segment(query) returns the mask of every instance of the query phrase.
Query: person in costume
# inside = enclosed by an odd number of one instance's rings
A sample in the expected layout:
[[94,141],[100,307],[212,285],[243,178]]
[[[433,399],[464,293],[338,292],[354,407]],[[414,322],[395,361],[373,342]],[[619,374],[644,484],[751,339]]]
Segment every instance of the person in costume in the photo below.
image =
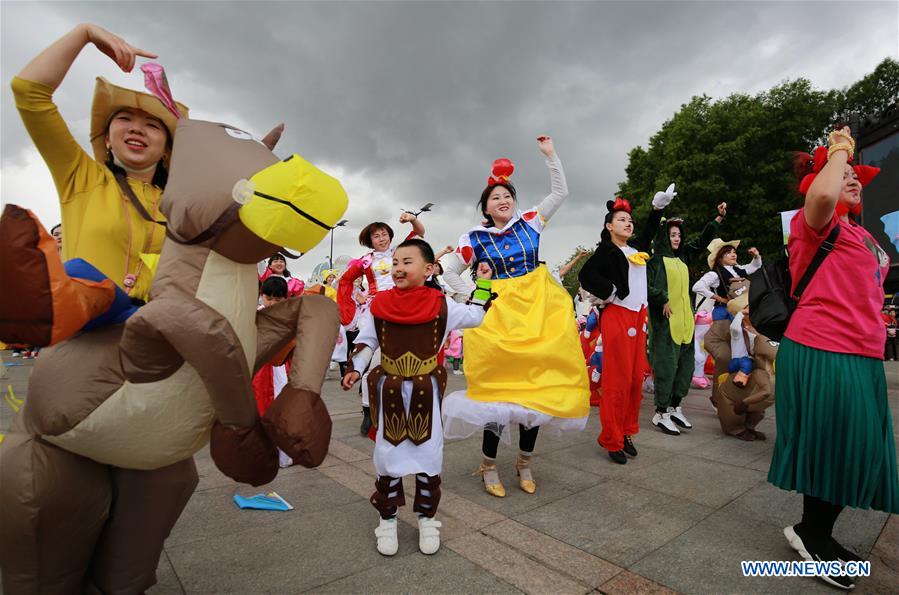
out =
[[537,142],[550,173],[551,193],[535,207],[523,212],[517,209],[516,189],[509,180],[515,166],[507,159],[497,159],[478,204],[485,221],[461,236],[456,250],[443,258],[444,279],[456,293],[464,293],[467,282],[460,275],[469,267],[489,268],[493,274],[493,289],[500,297],[479,328],[468,331],[465,337],[467,390],[452,393],[445,399],[443,411],[446,438],[460,438],[483,431],[483,461],[479,468],[487,492],[500,498],[506,495],[495,464],[500,436],[510,442],[510,426],[519,425],[519,453],[516,464],[520,488],[531,495],[537,488],[531,469],[531,459],[540,427],[574,431],[583,430],[589,413],[589,385],[573,317],[572,299],[539,261],[539,248],[542,231],[568,195],[564,172],[550,136],[539,136]]
[[452,331],[449,335],[446,343],[444,353],[446,358],[452,366],[454,375],[462,375],[461,367],[463,359],[463,334],[461,329],[457,329]]
[[288,297],[296,297],[304,294],[305,284],[303,281],[292,276],[286,265],[286,259],[283,254],[277,253],[269,258],[266,268],[260,276],[260,282],[263,282],[272,276],[279,277],[285,280],[288,288]]
[[646,266],[649,256],[646,252],[662,218],[662,211],[676,195],[673,183],[666,191],[656,193],[652,202],[653,208],[640,235],[633,239],[634,227],[630,202],[620,198],[607,203],[608,210],[600,240],[592,256],[584,265],[579,274],[580,285],[596,298],[606,303],[601,318],[601,331],[604,347],[604,357],[599,410],[602,427],[598,442],[616,464],[626,464],[628,456],[638,456],[632,438],[639,430],[639,411],[642,383],[649,370],[646,352],[647,310],[647,277]]
[[[833,539],[833,526],[845,506],[899,513],[899,477],[896,464],[895,442],[883,362],[884,326],[880,316],[889,257],[867,230],[852,218],[861,212],[861,190],[879,173],[879,168],[851,164],[855,147],[849,127],[843,127],[829,135],[829,148],[819,147],[814,154],[814,169],[800,182],[800,192],[805,195],[804,205],[791,220],[788,244],[793,291],[825,239],[831,238],[832,248],[808,284],[789,321],[777,355],[776,442],[767,480],[776,486],[803,494],[802,522],[783,529],[788,542],[804,559],[853,561],[859,558]],[[822,580],[842,588],[853,588],[852,577],[821,575]]]
[[716,302],[712,311],[713,321],[726,320],[732,320],[727,311],[726,305],[731,297],[730,292],[732,283],[738,283],[762,267],[762,261],[759,251],[753,246],[748,251],[752,257],[752,261],[748,265],[738,266],[736,250],[740,243],[739,239],[726,242],[719,238],[715,238],[707,245],[709,271],[702,276],[693,286],[693,291],[704,298]]
[[691,302],[688,263],[716,236],[720,224],[726,214],[726,202],[717,206],[717,216],[705,226],[700,236],[686,240],[683,218],[670,218],[659,227],[653,242],[653,255],[647,263],[649,318],[651,329],[649,335],[650,362],[654,378],[655,412],[651,420],[651,424],[667,435],[680,435],[680,428],[691,429],[692,425],[686,417],[680,403],[689,391],[694,365],[694,315]]
[[600,326],[601,310],[595,306],[591,306],[590,311],[585,320],[582,335],[582,346],[588,371],[590,383],[590,406],[598,407],[600,402],[600,395],[603,353],[603,347]]
[[[358,307],[358,302],[355,298],[355,281],[363,277],[366,279],[369,301],[379,292],[391,289],[394,283],[391,273],[393,254],[395,249],[393,245],[394,231],[387,223],[376,221],[363,228],[359,236],[359,243],[371,251],[360,258],[349,262],[348,267],[339,280],[337,292],[337,302],[340,310],[341,324],[348,328],[356,327],[354,320],[361,312]],[[360,434],[367,435],[372,425],[367,382],[362,382],[361,387],[362,419],[360,427]],[[425,228],[417,215],[405,211],[398,219],[401,224],[410,223],[413,229],[405,239],[424,238]]]
[[694,319],[694,368],[691,382],[692,386],[702,389],[708,388],[710,384],[708,379],[705,374],[705,369],[709,354],[704,345],[704,339],[711,325],[711,311],[701,310],[696,312]]
[[397,553],[397,508],[405,503],[402,476],[415,475],[415,497],[413,509],[418,515],[420,552],[433,555],[439,548],[441,523],[435,519],[441,495],[441,474],[443,458],[443,431],[440,410],[447,379],[446,370],[437,361],[437,353],[451,330],[475,327],[481,323],[492,298],[486,278],[468,305],[458,303],[438,290],[425,286],[425,280],[435,272],[435,260],[432,248],[421,239],[410,239],[400,244],[393,253],[392,266],[393,288],[378,293],[361,319],[352,366],[341,382],[345,391],[358,382],[377,350],[381,351],[380,363],[367,375],[376,432],[373,460],[377,476],[374,493],[369,500],[382,517],[375,532],[378,552],[389,557]]
[[[715,362],[714,379],[711,399],[717,413],[722,430],[725,434],[745,441],[766,440],[766,435],[755,428],[765,418],[765,410],[774,403],[773,383],[774,365],[778,347],[776,343],[761,335],[754,329],[746,316],[748,297],[745,293],[728,302],[728,309],[735,318],[730,327],[724,323],[713,325],[705,335],[705,343]],[[732,354],[750,358],[750,369],[744,382],[736,382],[734,371],[737,366],[732,366]]]
[[[177,118],[156,96],[113,85],[100,76],[97,80],[91,112],[90,142],[94,155],[88,155],[73,137],[53,100],[53,95],[80,51],[89,43],[114,60],[123,71],[131,72],[138,57],[156,58],[155,54],[139,49],[95,24],[78,25],[35,58],[11,81],[15,102],[27,131],[51,172],[59,197],[65,234],[62,240],[63,260],[81,258],[95,267],[134,299],[145,301],[153,274],[140,255],[160,253],[165,234],[164,219],[159,210],[160,199],[168,177],[167,161],[170,156]],[[176,102],[175,107],[183,118],[188,115],[188,107]]]
[[[288,383],[288,375],[290,371],[289,358],[280,364],[271,362],[265,363],[254,376],[252,382],[257,407],[260,417],[264,416],[266,412],[280,393]],[[262,282],[260,293],[261,304],[259,309],[268,308],[287,299],[288,295],[288,284],[283,277],[272,275]],[[293,462],[292,458],[279,448],[279,467],[283,468],[291,466]]]

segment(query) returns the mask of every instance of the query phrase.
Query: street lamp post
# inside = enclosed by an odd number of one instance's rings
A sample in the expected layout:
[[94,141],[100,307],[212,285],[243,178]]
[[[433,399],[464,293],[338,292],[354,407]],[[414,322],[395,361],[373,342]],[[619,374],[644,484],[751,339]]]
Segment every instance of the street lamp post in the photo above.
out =
[[329,264],[329,268],[333,270],[333,232],[335,228],[340,227],[345,225],[349,222],[343,218],[337,223],[333,226],[330,232],[330,243]]

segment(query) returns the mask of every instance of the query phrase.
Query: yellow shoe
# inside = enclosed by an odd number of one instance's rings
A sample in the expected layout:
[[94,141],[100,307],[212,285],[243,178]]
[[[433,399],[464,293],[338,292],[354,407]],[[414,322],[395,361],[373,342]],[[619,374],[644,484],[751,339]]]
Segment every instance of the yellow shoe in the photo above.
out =
[[[477,471],[473,475],[481,474],[485,489],[490,495],[501,498],[506,496],[506,491],[499,478],[495,462],[487,464],[482,462]],[[488,478],[491,481],[488,483]]]
[[516,468],[519,479],[519,486],[522,491],[529,494],[534,494],[536,490],[536,483],[533,478],[530,469],[530,457],[525,457],[520,454],[516,463]]

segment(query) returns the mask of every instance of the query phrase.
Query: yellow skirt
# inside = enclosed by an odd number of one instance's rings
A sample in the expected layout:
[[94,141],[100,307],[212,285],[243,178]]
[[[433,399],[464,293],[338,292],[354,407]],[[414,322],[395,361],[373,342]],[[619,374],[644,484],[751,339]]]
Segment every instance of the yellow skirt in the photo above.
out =
[[[529,425],[543,425],[552,418],[574,422],[557,424],[563,429],[582,429],[589,413],[589,382],[576,329],[572,301],[569,295],[550,275],[542,264],[538,269],[522,277],[494,280],[493,289],[498,295],[479,327],[466,330],[464,337],[466,389],[464,394],[454,393],[444,406],[444,414],[453,417],[456,412],[472,422],[473,408],[482,414],[475,416],[485,423],[515,421]],[[499,419],[491,419],[500,408],[488,406],[492,404],[511,404],[523,415],[499,415]],[[463,398],[469,401],[469,407],[459,401]],[[488,405],[471,407],[477,403]]]

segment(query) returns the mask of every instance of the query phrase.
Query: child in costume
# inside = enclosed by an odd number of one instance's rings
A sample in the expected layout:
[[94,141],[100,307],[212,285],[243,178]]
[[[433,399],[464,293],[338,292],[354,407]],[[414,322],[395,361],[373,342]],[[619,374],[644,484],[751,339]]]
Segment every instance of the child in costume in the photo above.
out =
[[597,307],[592,306],[584,322],[584,329],[582,333],[582,342],[590,383],[590,406],[599,407],[602,368],[603,348],[602,339],[600,331],[600,322],[601,312]]
[[632,438],[639,430],[639,407],[642,396],[641,389],[644,377],[649,370],[646,353],[647,309],[647,279],[646,266],[649,256],[646,252],[662,218],[662,210],[676,195],[673,184],[664,192],[658,192],[653,199],[653,209],[641,234],[633,242],[634,225],[629,201],[619,198],[607,203],[608,211],[601,237],[594,253],[579,272],[580,283],[585,290],[597,298],[606,302],[601,319],[601,332],[604,344],[604,371],[601,377],[601,395],[599,407],[602,429],[597,441],[616,464],[626,464],[628,456],[638,456]]
[[685,236],[684,221],[679,218],[670,218],[659,227],[653,242],[653,255],[647,264],[649,317],[651,328],[649,335],[649,349],[654,380],[655,413],[651,420],[651,424],[667,435],[680,435],[680,429],[691,429],[692,425],[686,417],[680,403],[689,391],[694,365],[694,315],[691,302],[688,264],[717,233],[720,224],[726,214],[726,202],[717,206],[718,216],[706,225],[701,235],[688,240]]
[[287,297],[296,297],[304,294],[305,284],[302,280],[292,277],[290,272],[287,268],[285,255],[278,253],[269,258],[265,271],[260,276],[260,282],[263,282],[272,276],[284,279],[287,285],[288,291]]
[[[394,248],[393,244],[394,232],[387,223],[377,221],[367,225],[360,233],[358,243],[372,251],[360,258],[350,261],[347,269],[339,280],[337,292],[337,302],[340,310],[341,324],[350,328],[354,326],[354,319],[357,315],[358,302],[355,298],[355,281],[363,277],[367,280],[369,301],[379,292],[391,289],[394,285],[391,270]],[[366,381],[361,384],[361,397],[363,418],[360,427],[360,434],[367,435],[372,423],[369,405],[370,400]],[[417,216],[411,213],[405,212],[399,217],[399,223],[410,223],[413,229],[405,239],[424,238],[425,232],[424,226]],[[377,353],[374,364],[377,365]]]
[[693,291],[707,299],[712,299],[715,303],[712,313],[713,321],[730,320],[726,307],[729,297],[730,285],[743,280],[762,267],[762,259],[757,249],[753,247],[748,250],[753,259],[748,265],[738,266],[736,248],[741,244],[739,240],[725,242],[719,238],[715,238],[707,245],[709,271],[702,276],[693,286]]
[[441,523],[434,518],[439,504],[443,450],[443,429],[440,415],[442,398],[446,383],[446,370],[437,363],[437,353],[451,330],[479,326],[492,299],[488,279],[483,279],[468,305],[458,303],[437,290],[425,286],[425,279],[434,273],[434,253],[427,243],[419,239],[410,239],[400,244],[393,254],[392,271],[395,287],[378,293],[361,319],[352,365],[341,382],[345,391],[358,382],[377,350],[381,351],[381,361],[367,377],[376,432],[373,460],[377,475],[376,490],[369,500],[382,517],[376,530],[378,552],[391,557],[398,551],[396,512],[405,502],[402,479],[406,475],[414,475],[416,490],[413,509],[418,515],[420,552],[433,555],[439,548]]
[[703,310],[696,313],[694,320],[694,369],[691,383],[694,387],[702,389],[708,388],[709,382],[705,375],[705,368],[709,355],[704,346],[704,338],[710,327],[711,323],[711,313]]
[[450,362],[453,368],[453,375],[462,375],[460,368],[463,360],[463,334],[461,329],[456,329],[451,332],[447,340],[445,351],[445,356]]
[[[289,357],[280,366],[270,362],[265,364],[254,376],[252,382],[257,407],[260,417],[264,415],[282,389],[287,385],[290,368]],[[288,298],[288,284],[283,277],[273,275],[263,281],[260,291],[260,299],[262,303],[259,309],[267,308]],[[279,449],[279,466],[283,468],[293,465],[292,458]]]
[[493,287],[501,298],[487,315],[483,325],[466,333],[466,391],[453,392],[444,402],[445,437],[460,438],[483,431],[483,460],[479,469],[487,492],[500,498],[506,495],[496,467],[497,448],[501,437],[509,441],[510,426],[519,425],[519,454],[516,465],[521,490],[532,495],[537,489],[531,470],[531,459],[540,426],[548,426],[560,430],[581,431],[589,415],[589,385],[575,326],[572,299],[539,261],[539,245],[542,231],[568,194],[564,173],[550,137],[540,136],[537,141],[551,175],[551,193],[537,206],[523,212],[516,208],[516,190],[509,180],[515,166],[507,159],[497,159],[478,205],[486,221],[461,236],[457,249],[443,259],[444,279],[456,292],[464,293],[465,283],[460,274],[472,266],[488,266],[493,272]]

